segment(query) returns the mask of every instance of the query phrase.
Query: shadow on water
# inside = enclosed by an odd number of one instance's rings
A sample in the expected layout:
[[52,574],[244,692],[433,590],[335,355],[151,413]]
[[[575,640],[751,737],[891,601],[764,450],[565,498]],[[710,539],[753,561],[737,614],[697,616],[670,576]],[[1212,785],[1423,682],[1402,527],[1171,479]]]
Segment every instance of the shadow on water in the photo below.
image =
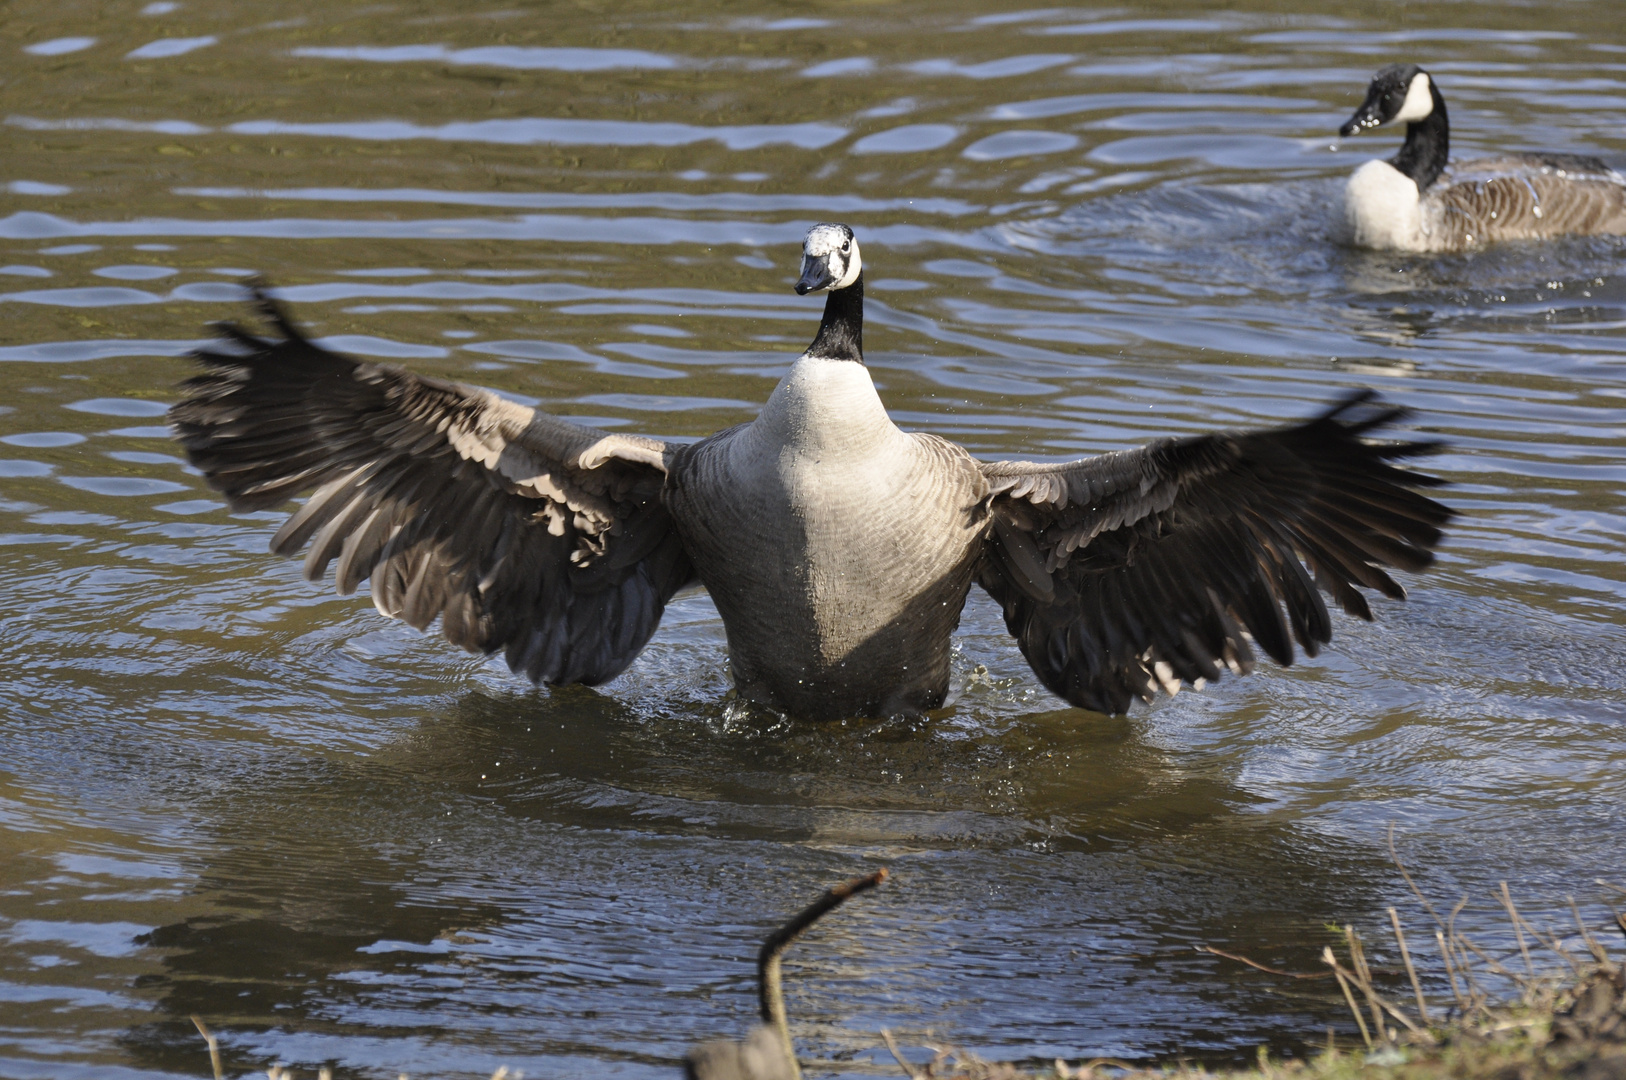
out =
[[[1184,769],[1167,754],[1135,738],[1131,721],[1069,709],[993,720],[961,708],[916,719],[801,724],[724,699],[679,712],[623,703],[586,688],[572,687],[546,696],[469,693],[406,750],[402,769],[463,786],[514,813],[546,820],[590,820],[599,827],[685,832],[899,852],[922,847],[1034,845],[1071,850],[1107,850],[1141,830],[1175,828],[1231,813],[1254,800],[1221,780]],[[1089,767],[1089,785],[1077,783],[1078,769]]]

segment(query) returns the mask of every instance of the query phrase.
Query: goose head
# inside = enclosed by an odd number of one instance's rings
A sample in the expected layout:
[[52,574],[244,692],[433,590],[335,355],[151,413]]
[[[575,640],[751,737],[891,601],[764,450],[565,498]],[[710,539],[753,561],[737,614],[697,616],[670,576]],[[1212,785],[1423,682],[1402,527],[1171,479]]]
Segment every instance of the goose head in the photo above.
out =
[[862,267],[858,243],[850,226],[838,223],[821,223],[813,226],[804,238],[800,277],[795,286],[798,296],[821,291],[832,292],[850,287],[859,279]]
[[1380,69],[1371,80],[1365,100],[1352,116],[1339,130],[1340,136],[1347,137],[1362,131],[1392,123],[1405,122],[1411,123],[1425,120],[1434,112],[1436,94],[1429,74],[1413,64],[1393,64]]

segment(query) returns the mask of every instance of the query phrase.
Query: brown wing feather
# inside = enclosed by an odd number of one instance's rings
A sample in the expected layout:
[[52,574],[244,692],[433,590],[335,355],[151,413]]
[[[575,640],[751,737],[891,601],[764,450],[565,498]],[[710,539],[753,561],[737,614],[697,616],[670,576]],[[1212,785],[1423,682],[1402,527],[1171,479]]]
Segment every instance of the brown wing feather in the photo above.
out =
[[263,338],[235,326],[221,327],[226,347],[198,352],[205,372],[185,383],[186,397],[169,411],[172,430],[194,463],[235,509],[269,509],[306,490],[316,490],[272,538],[272,551],[291,555],[309,545],[304,574],[316,581],[334,564],[337,589],[346,595],[368,578],[377,609],[422,629],[439,616],[447,639],[480,654],[504,650],[509,666],[537,681],[598,683],[622,672],[652,636],[668,598],[693,575],[661,499],[665,446],[655,440],[604,433],[552,417],[476,388],[413,375],[393,365],[363,363],[311,343],[262,292],[256,299],[274,334]]
[[1131,700],[1253,666],[1249,637],[1280,664],[1291,664],[1296,643],[1311,656],[1331,637],[1331,621],[1317,585],[1353,615],[1372,618],[1360,585],[1400,599],[1405,592],[1383,567],[1419,570],[1429,565],[1451,511],[1416,491],[1442,482],[1391,463],[1433,450],[1434,443],[1370,443],[1362,437],[1402,416],[1361,393],[1308,422],[1282,428],[1157,442],[1137,450],[1060,464],[1000,462],[983,466],[993,492],[994,521],[978,581],[1004,608],[1007,626],[1044,685],[1075,704],[1108,713],[1126,712]]
[[1429,194],[1440,205],[1442,226],[1464,246],[1478,242],[1512,239],[1531,239],[1571,234],[1626,234],[1626,180],[1597,159],[1556,155],[1514,155],[1467,161],[1454,166],[1445,183]]

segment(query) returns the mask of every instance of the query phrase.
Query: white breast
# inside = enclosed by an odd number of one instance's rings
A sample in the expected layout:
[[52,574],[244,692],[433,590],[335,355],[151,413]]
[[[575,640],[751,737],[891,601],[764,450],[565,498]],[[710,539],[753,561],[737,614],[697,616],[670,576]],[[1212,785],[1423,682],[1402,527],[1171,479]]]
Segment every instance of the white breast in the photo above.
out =
[[820,459],[862,459],[871,457],[900,434],[881,403],[867,368],[859,362],[803,358],[798,360],[776,388],[752,428],[760,444]]
[[[772,493],[765,503],[784,506],[797,525],[807,549],[798,555],[812,564],[863,561],[875,545],[874,531],[898,527],[913,509],[909,493],[920,465],[913,441],[892,422],[879,398],[867,368],[856,362],[805,358],[798,361],[775,390],[746,436],[730,448],[736,484]],[[777,530],[784,523],[763,522]]]
[[857,362],[802,358],[783,379],[754,423],[698,444],[668,502],[697,572],[712,594],[728,630],[732,668],[742,694],[816,714],[875,708],[897,696],[933,708],[946,688],[949,638],[963,604],[984,527],[986,484],[971,458],[945,443],[901,432],[888,417],[865,367]]
[[1429,249],[1429,238],[1425,230],[1418,189],[1415,182],[1385,161],[1373,160],[1365,163],[1352,174],[1345,188],[1345,214],[1351,242],[1357,246],[1380,249],[1420,251]]

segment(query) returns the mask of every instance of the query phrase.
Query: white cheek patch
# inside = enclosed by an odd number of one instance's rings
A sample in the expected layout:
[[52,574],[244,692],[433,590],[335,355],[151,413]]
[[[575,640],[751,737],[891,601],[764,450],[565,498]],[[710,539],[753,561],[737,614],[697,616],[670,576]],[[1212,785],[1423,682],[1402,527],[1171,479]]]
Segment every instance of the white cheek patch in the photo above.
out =
[[861,271],[861,258],[857,243],[853,241],[852,246],[845,273],[839,278],[831,288],[840,289],[851,286],[857,279]]
[[1426,73],[1420,72],[1413,77],[1401,108],[1392,119],[1393,123],[1420,121],[1428,117],[1433,111],[1433,104],[1430,78]]

